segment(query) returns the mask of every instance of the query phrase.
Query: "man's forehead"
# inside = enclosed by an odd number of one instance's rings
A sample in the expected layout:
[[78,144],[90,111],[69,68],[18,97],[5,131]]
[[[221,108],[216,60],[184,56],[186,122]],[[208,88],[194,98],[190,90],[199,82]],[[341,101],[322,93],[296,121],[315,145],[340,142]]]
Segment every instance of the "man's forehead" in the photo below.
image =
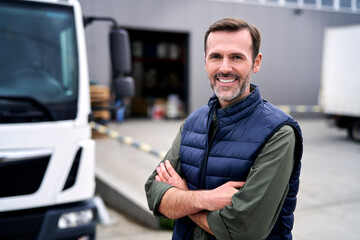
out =
[[211,32],[208,37],[208,41],[206,42],[209,42],[209,39],[220,38],[224,38],[224,40],[231,39],[235,38],[243,40],[250,40],[251,42],[251,35],[249,30],[244,28],[239,30],[233,31],[219,30]]
[[222,48],[225,46],[230,47],[230,46],[238,49],[242,49],[244,50],[248,49],[252,50],[252,39],[250,33],[247,29],[240,29],[242,30],[232,31],[215,31],[210,33],[207,40],[207,52],[211,51],[216,51],[223,50]]

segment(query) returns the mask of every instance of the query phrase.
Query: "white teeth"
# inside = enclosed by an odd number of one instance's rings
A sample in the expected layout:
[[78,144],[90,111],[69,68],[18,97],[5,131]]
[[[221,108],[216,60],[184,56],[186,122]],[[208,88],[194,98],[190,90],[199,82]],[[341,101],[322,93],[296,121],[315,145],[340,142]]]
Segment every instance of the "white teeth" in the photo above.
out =
[[219,81],[223,83],[229,83],[235,81],[235,79],[220,79],[219,77]]

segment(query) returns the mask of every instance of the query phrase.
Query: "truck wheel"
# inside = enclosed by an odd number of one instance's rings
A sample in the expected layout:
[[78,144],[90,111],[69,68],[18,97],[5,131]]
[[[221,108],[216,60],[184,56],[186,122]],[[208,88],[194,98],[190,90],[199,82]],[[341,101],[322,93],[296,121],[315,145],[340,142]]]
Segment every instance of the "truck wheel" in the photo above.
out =
[[360,142],[360,121],[355,122],[352,126],[351,133],[351,135],[352,139],[357,142]]

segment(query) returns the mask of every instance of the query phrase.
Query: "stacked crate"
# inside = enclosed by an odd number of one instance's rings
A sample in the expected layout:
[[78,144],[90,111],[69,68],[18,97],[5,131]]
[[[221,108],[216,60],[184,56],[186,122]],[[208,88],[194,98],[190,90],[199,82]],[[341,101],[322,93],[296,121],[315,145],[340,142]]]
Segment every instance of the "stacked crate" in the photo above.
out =
[[[100,85],[91,85],[90,87],[90,91],[91,105],[93,116],[93,120],[98,123],[106,125],[110,120],[111,118],[111,114],[109,110],[110,100],[110,90],[108,86]],[[101,134],[97,132],[94,131],[92,132],[93,138],[104,137],[104,134]]]

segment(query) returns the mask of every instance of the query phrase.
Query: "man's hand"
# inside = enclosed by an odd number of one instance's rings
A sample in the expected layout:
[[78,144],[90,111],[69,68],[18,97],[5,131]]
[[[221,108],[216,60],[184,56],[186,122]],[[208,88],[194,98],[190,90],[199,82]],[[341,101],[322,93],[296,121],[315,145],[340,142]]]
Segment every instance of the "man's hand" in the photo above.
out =
[[177,173],[168,160],[166,160],[165,163],[160,163],[156,170],[158,175],[155,176],[155,180],[159,182],[164,182],[175,187],[167,190],[163,196],[158,210],[165,216],[171,219],[176,219],[192,214],[196,213],[204,209],[200,206],[202,206],[202,200],[201,196],[194,191],[189,191],[185,180],[181,178],[179,174]]
[[188,190],[188,187],[186,181],[180,177],[180,176],[175,170],[168,159],[167,161],[166,159],[165,164],[163,163],[162,162],[156,170],[158,174],[159,175],[155,176],[155,180],[160,182],[164,182],[168,184],[183,190]]
[[207,195],[205,205],[206,203],[206,209],[210,211],[213,211],[221,209],[226,206],[232,205],[232,196],[239,191],[239,187],[240,189],[245,183],[246,182],[236,181],[230,181],[212,190],[206,191],[205,192]]

